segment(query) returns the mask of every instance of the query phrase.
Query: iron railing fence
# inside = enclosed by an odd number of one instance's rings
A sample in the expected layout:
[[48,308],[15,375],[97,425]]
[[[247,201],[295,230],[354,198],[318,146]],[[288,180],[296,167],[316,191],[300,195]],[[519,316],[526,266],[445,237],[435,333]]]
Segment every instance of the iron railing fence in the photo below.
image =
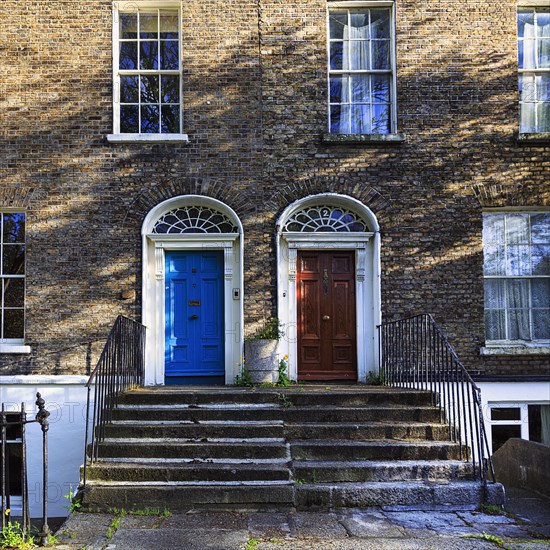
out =
[[431,392],[434,405],[439,407],[441,420],[448,423],[450,439],[459,444],[461,459],[471,461],[475,477],[486,484],[489,471],[494,481],[494,473],[484,425],[481,392],[457,356],[454,350],[429,313],[419,315],[379,325],[380,365],[380,375],[384,384],[395,387],[412,388]]
[[[98,362],[86,385],[87,391],[86,426],[83,474],[82,485],[86,486],[86,464],[95,462],[98,458],[98,446],[104,438],[106,424],[112,420],[112,413],[117,404],[119,395],[124,391],[133,387],[142,386],[144,381],[145,339],[145,328],[142,324],[123,316],[119,314],[112,328]],[[93,411],[90,412],[92,387],[94,388]]]
[[[12,515],[18,519],[11,527],[25,536],[31,535],[28,488],[27,449],[26,424],[37,422],[40,426],[42,433],[42,500],[43,510],[41,531],[38,535],[41,545],[47,544],[49,535],[48,518],[48,445],[47,436],[49,428],[49,419],[50,414],[45,407],[45,402],[40,393],[36,393],[36,404],[38,411],[34,418],[28,420],[24,402],[17,411],[7,410],[3,402],[0,411],[0,484],[1,496],[0,507],[2,531],[11,525]],[[15,495],[21,499],[20,516],[12,507]],[[19,524],[18,529],[15,528],[15,523]]]

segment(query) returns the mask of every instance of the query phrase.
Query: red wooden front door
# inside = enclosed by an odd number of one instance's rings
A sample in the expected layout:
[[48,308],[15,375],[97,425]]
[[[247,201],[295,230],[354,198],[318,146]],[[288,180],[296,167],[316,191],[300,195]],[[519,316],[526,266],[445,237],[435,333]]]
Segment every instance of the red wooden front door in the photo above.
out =
[[357,374],[354,252],[342,251],[300,251],[298,256],[297,293],[298,321],[298,380],[343,380],[356,381]]

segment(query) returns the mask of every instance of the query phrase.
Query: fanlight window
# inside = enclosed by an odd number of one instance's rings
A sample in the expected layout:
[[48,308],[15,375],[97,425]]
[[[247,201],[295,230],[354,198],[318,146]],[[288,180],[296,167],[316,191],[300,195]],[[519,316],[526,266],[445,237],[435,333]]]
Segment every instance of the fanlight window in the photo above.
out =
[[173,234],[196,233],[237,233],[239,228],[225,215],[218,211],[208,207],[198,206],[186,206],[169,211],[160,217],[153,228],[152,234]]
[[290,217],[283,228],[283,232],[364,232],[368,231],[366,222],[360,218],[357,214],[350,210],[332,206],[316,206],[306,208],[297,212]]

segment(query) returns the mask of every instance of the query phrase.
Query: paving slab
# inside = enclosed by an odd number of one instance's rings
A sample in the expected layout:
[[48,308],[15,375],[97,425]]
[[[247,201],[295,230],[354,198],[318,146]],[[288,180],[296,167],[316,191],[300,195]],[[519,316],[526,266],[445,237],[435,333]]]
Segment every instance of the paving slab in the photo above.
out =
[[249,532],[252,537],[267,538],[284,538],[291,535],[291,516],[287,513],[273,513],[269,514],[261,513],[254,513],[249,515],[247,523]]
[[479,531],[469,525],[461,518],[457,514],[448,512],[385,512],[386,517],[393,523],[404,527],[411,536],[427,536],[435,534],[439,535],[456,536],[460,536],[479,535]]
[[297,512],[294,517],[294,521],[295,537],[300,538],[313,537],[329,539],[337,539],[349,537],[345,527],[339,521],[337,514],[331,512],[327,512],[322,514],[313,512]]
[[170,550],[207,550],[241,550],[249,538],[248,532],[244,530],[200,529],[119,529],[110,541],[110,546],[115,550],[150,550],[156,548]]
[[365,510],[357,509],[343,510],[338,513],[339,520],[346,530],[349,536],[361,538],[370,538],[383,537],[392,538],[403,537],[406,533],[405,529],[392,523],[382,512],[376,509],[369,509]]

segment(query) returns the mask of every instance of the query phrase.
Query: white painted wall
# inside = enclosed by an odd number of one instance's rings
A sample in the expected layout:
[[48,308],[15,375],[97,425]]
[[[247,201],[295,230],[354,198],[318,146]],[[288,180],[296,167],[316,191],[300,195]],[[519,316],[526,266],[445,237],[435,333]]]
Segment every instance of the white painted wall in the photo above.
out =
[[[46,403],[46,408],[50,413],[50,427],[48,433],[49,472],[48,489],[48,513],[50,517],[66,516],[68,501],[64,496],[68,494],[71,484],[74,491],[78,485],[80,476],[79,469],[83,462],[84,450],[86,402],[87,392],[84,386],[88,378],[79,376],[24,376],[0,376],[0,402],[5,404],[6,410],[17,410],[24,401],[28,420],[34,418],[37,410],[35,403],[36,393],[40,392]],[[42,433],[38,423],[31,423],[26,426],[29,500],[31,517],[42,517]]]

